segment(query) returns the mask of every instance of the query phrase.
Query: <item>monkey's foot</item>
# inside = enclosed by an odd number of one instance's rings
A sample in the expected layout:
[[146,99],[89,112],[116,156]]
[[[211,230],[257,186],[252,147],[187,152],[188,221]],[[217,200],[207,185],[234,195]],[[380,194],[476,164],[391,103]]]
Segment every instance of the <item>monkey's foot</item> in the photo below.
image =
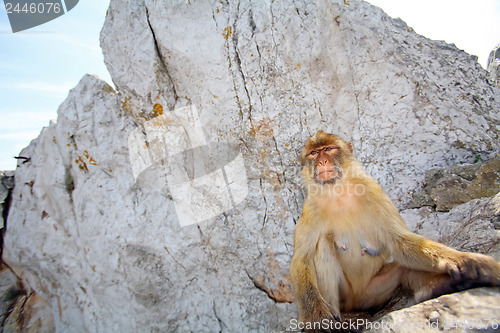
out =
[[311,313],[301,320],[305,332],[339,332],[336,329],[336,323],[340,322],[341,320],[339,313],[332,313],[326,305],[327,304],[320,304],[312,307]]
[[446,268],[450,276],[456,281],[461,283],[466,282],[476,285],[487,285],[500,286],[500,264],[493,259],[487,256],[479,254],[464,253],[456,259],[445,263]]

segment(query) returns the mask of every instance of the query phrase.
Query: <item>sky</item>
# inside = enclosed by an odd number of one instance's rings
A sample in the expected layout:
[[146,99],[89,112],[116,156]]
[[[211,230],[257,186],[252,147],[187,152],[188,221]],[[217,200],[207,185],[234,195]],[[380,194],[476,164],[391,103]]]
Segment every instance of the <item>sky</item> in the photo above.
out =
[[21,150],[37,137],[44,126],[48,126],[51,119],[57,119],[57,109],[67,96],[70,89],[76,86],[82,77],[87,73],[94,74],[111,83],[111,79],[105,65],[99,43],[99,34],[104,22],[110,0],[81,0],[74,8],[55,20],[22,32],[12,33],[4,4],[0,2],[0,170],[13,170],[17,166],[14,156],[18,156]]
[[[99,44],[99,34],[104,22],[109,0],[80,0],[76,7],[60,17],[43,25],[22,32],[12,33],[4,5],[0,4],[0,170],[14,170],[16,165],[15,156],[34,139],[38,136],[43,127],[48,125],[51,119],[56,119],[58,106],[64,101],[70,89],[74,87],[86,73],[97,75],[112,85],[111,79],[104,64],[102,53]],[[487,67],[487,59],[491,50],[500,43],[500,0],[369,0],[369,2],[380,7],[392,17],[400,17],[418,33],[432,39],[454,43],[458,48],[476,56],[483,67]]]
[[470,54],[478,56],[479,63],[486,69],[488,57],[493,48],[500,43],[500,0],[380,0],[367,0],[368,2],[381,8],[392,17],[398,17],[402,19],[419,34],[434,40],[443,40],[458,47]]

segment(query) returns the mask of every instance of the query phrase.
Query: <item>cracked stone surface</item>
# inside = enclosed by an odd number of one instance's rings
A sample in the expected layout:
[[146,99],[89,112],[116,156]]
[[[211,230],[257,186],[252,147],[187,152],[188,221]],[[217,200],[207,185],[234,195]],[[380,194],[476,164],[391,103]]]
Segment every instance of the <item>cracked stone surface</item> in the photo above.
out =
[[492,197],[488,198],[475,199],[461,205],[456,206],[448,212],[440,212],[428,207],[424,207],[416,209],[409,209],[401,211],[402,216],[411,230],[416,233],[435,241],[441,242],[461,251],[486,253],[500,260],[500,225],[498,221],[500,220],[500,193]]
[[449,295],[445,295],[438,298],[427,301],[409,308],[396,311],[389,314],[377,321],[372,322],[367,326],[365,332],[370,333],[390,333],[394,332],[409,333],[418,332],[429,333],[438,331],[461,332],[497,332],[500,324],[498,317],[498,300],[500,289],[496,288],[480,288]]
[[406,208],[419,208],[425,206],[432,206],[438,211],[448,211],[456,206],[477,198],[488,197],[492,196],[500,191],[500,159],[493,159],[486,162],[467,165],[455,165],[445,168],[427,170],[424,190],[415,194],[413,199]]
[[9,196],[14,186],[14,171],[2,171],[0,174],[0,204],[1,210],[0,208],[1,213],[0,220],[0,229],[5,229],[5,222],[4,218],[7,216],[9,208],[10,202],[10,198]]
[[[363,1],[288,2],[280,1],[233,1],[193,3],[182,1],[112,0],[100,38],[103,52],[116,89],[92,75],[85,76],[59,108],[57,122],[53,122],[19,155],[30,158],[18,163],[5,243],[4,258],[11,268],[51,306],[57,331],[127,332],[132,331],[206,332],[267,331],[287,328],[297,314],[287,270],[292,253],[294,225],[301,213],[304,196],[299,177],[297,157],[306,139],[321,128],[353,142],[356,155],[372,175],[402,208],[422,186],[427,169],[470,162],[479,157],[485,161],[498,155],[500,91],[488,83],[488,73],[469,55],[448,44],[420,37],[401,20],[394,20],[379,9]],[[217,217],[181,228],[172,193],[171,171],[173,163],[188,161],[191,175],[211,165],[197,165],[196,156],[159,154],[166,137],[153,137],[159,133],[171,134],[168,114],[188,106],[196,107],[205,142],[237,146],[242,155],[248,191],[245,200]],[[149,138],[136,148],[153,151],[150,164],[135,177],[130,138],[132,132]],[[215,165],[226,151],[195,148]],[[237,181],[226,171],[223,179],[231,185]],[[416,222],[421,213],[413,210],[407,214]]]
[[498,87],[500,87],[500,44],[499,44],[492,50],[488,58],[488,70],[490,74],[490,81]]

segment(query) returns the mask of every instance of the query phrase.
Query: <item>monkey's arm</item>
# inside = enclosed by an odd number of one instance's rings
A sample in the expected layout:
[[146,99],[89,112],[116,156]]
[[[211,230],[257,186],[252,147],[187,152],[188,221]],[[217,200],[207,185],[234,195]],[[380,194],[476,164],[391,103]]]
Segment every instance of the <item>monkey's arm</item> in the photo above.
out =
[[394,233],[394,246],[392,253],[395,261],[399,262],[403,266],[417,270],[449,274],[454,280],[469,281],[475,281],[482,283],[496,285],[500,285],[500,264],[490,257],[480,254],[461,252],[411,232],[406,228],[396,227],[395,230],[400,232]]
[[405,222],[388,196],[379,188],[377,194],[372,194],[376,199],[371,203],[375,204],[378,215],[382,219],[378,220],[384,229],[384,234],[388,237],[385,241],[389,248],[393,259],[401,265],[411,269],[429,272],[442,273],[448,273],[454,280],[469,281],[474,281],[486,284],[500,285],[500,264],[496,262],[493,258],[480,254],[461,252],[413,233],[409,230]]
[[300,316],[299,320],[302,322],[320,322],[324,319],[335,320],[340,320],[339,313],[338,304],[332,304],[328,305],[324,298],[322,297],[318,288],[317,275],[314,259],[316,244],[314,237],[311,237],[311,233],[305,221],[301,218],[296,226],[294,242],[294,252],[290,266],[290,275],[294,286],[297,304],[299,309]]
[[332,314],[326,302],[318,290],[313,264],[311,259],[304,255],[300,254],[294,254],[290,268],[291,277],[294,285],[297,303],[301,317],[298,319],[302,322],[320,322],[324,319],[340,320],[339,311],[333,311],[337,313]]

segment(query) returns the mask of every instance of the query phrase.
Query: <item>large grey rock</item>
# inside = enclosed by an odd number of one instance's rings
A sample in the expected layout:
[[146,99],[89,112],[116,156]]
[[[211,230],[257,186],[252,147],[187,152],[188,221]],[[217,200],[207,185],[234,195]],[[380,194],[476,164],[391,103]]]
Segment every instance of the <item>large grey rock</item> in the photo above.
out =
[[499,44],[492,50],[488,58],[488,63],[487,67],[490,74],[490,81],[498,87],[500,87],[500,44]]
[[245,1],[190,5],[174,1],[112,1],[107,19],[101,35],[101,44],[109,70],[126,106],[141,122],[152,117],[157,103],[167,111],[192,103],[200,108],[200,115],[207,141],[246,142],[251,150],[257,129],[268,123],[273,135],[263,136],[263,143],[249,152],[260,157],[259,149],[268,149],[264,162],[278,174],[283,165],[295,165],[295,153],[306,139],[320,128],[352,141],[359,157],[367,166],[371,174],[386,187],[393,199],[407,203],[416,184],[422,182],[425,170],[457,163],[473,162],[477,155],[486,160],[498,153],[498,128],[499,92],[487,82],[488,75],[473,57],[444,42],[431,41],[417,34],[401,20],[393,20],[381,10],[365,2],[353,1],[348,4],[343,1],[306,2],[260,1],[252,3]]
[[7,216],[9,208],[10,203],[9,194],[11,193],[14,186],[14,171],[0,171],[0,208],[1,206],[0,213],[0,229],[3,229],[5,225],[5,220],[3,219]]
[[[133,331],[203,332],[268,331],[287,328],[297,314],[287,270],[293,249],[293,228],[300,214],[304,197],[299,178],[297,156],[305,140],[320,128],[354,141],[355,150],[370,172],[402,207],[422,183],[426,169],[494,157],[499,152],[499,90],[487,84],[487,74],[473,57],[443,42],[435,42],[418,35],[401,20],[393,20],[377,8],[361,1],[326,1],[322,2],[238,1],[208,3],[173,1],[112,0],[101,38],[105,60],[118,92],[94,76],[85,76],[60,107],[57,122],[52,122],[20,155],[30,159],[18,164],[3,258],[25,282],[51,304],[56,331],[128,332]],[[216,216],[200,223],[191,223],[209,216]]]
[[446,168],[442,168],[427,170],[425,174],[425,185],[423,190],[416,193],[412,201],[408,204],[407,208],[419,208],[425,206],[430,206],[434,207],[439,211],[448,211],[456,206],[477,198],[489,197],[494,195],[500,191],[500,160],[496,159],[491,160],[483,163],[477,163],[469,165],[454,165]]
[[489,198],[475,199],[455,207],[448,212],[441,212],[435,211],[429,207],[425,207],[417,209],[411,209],[400,211],[410,230],[428,238],[448,245],[462,251],[486,253],[495,257],[500,261],[500,225],[498,222],[500,219],[500,193],[495,196]]
[[430,300],[412,307],[393,312],[376,321],[370,322],[366,322],[367,333],[387,333],[391,332],[409,333],[420,332],[429,333],[439,331],[462,332],[497,332],[500,327],[500,322],[498,315],[500,310],[498,301],[500,297],[500,289],[487,288],[483,288],[442,296],[436,299]]

